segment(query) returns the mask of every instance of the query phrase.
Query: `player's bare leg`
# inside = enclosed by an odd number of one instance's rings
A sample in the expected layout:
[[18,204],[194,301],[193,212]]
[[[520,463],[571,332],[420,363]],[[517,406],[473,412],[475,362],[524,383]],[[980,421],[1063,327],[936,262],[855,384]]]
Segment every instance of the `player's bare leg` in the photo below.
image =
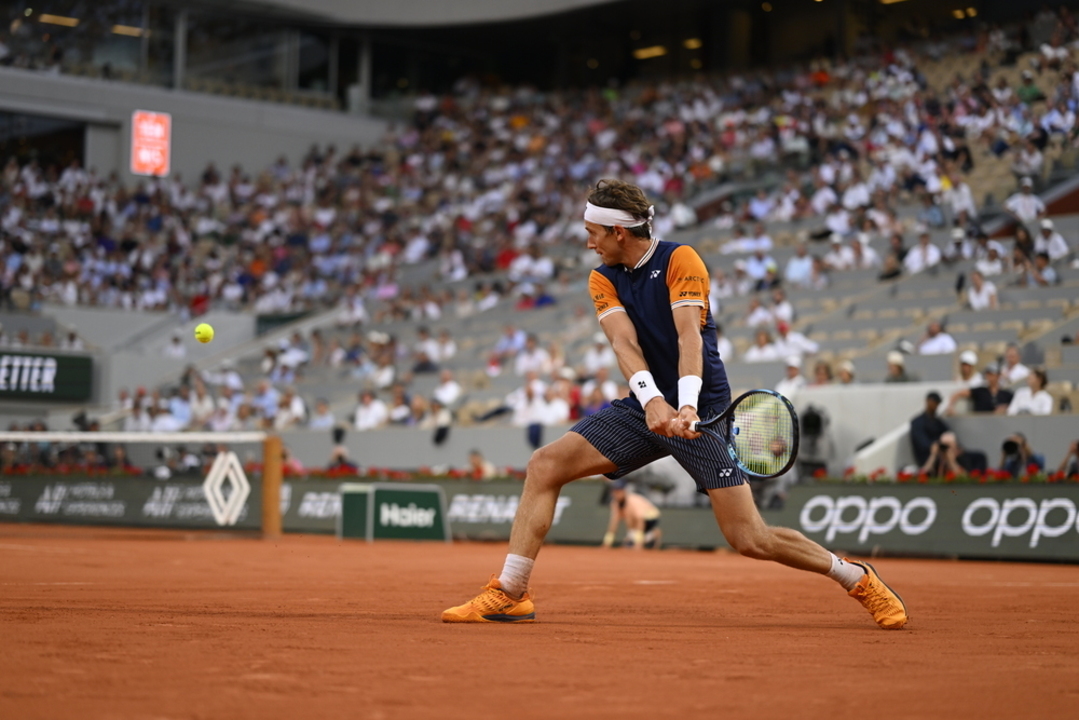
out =
[[627,520],[627,529],[632,543],[631,548],[635,550],[643,550],[645,546],[645,535],[644,530],[645,524],[644,517],[636,516]]
[[887,629],[900,629],[907,621],[906,610],[901,598],[880,579],[871,565],[838,558],[824,548],[793,529],[767,526],[753,502],[750,486],[746,483],[739,486],[708,490],[715,517],[725,538],[736,551],[745,556],[757,559],[774,561],[795,568],[825,574],[838,582],[869,611],[880,626]]
[[525,483],[511,532],[508,555],[501,575],[492,577],[479,596],[464,604],[443,611],[443,622],[533,622],[535,617],[534,607],[528,592],[528,579],[535,559],[552,524],[558,496],[564,485],[578,478],[615,471],[616,466],[576,432],[568,432],[556,441],[535,451],[528,464]]
[[535,451],[529,461],[523,490],[514,520],[509,543],[509,553],[533,559],[537,556],[553,521],[557,500],[562,487],[568,483],[579,478],[613,472],[617,467],[580,435],[573,432],[568,432],[557,440]]
[[757,559],[770,560],[799,569],[825,574],[831,569],[830,553],[822,547],[795,530],[766,525],[753,500],[751,489],[747,482],[739,486],[708,490],[712,508],[721,530],[728,543],[740,554]]

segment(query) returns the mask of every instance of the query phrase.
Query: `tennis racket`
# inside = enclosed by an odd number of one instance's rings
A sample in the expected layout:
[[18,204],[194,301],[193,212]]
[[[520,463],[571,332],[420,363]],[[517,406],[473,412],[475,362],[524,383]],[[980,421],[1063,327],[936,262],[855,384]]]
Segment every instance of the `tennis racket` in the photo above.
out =
[[788,399],[779,393],[764,389],[756,389],[741,395],[721,414],[709,420],[691,423],[690,430],[700,432],[707,432],[725,443],[732,460],[747,474],[760,479],[774,478],[787,472],[795,462],[799,445],[799,426],[796,412]]

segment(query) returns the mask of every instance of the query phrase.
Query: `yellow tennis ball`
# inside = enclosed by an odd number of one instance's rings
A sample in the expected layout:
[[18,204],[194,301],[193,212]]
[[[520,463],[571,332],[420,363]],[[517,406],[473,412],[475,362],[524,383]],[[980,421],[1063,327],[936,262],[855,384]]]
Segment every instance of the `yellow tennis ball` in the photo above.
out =
[[201,343],[208,343],[212,341],[214,337],[214,330],[212,326],[206,323],[200,323],[195,329],[195,338]]

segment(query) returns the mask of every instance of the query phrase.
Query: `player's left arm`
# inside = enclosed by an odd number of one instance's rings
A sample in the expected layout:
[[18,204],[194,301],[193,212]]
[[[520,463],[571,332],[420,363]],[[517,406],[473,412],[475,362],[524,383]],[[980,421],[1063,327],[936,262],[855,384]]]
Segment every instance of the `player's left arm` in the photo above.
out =
[[667,280],[674,323],[678,336],[679,358],[679,397],[678,417],[671,422],[672,434],[687,438],[699,437],[700,433],[689,431],[690,423],[698,421],[697,402],[703,376],[703,345],[702,330],[708,313],[708,297],[710,282],[705,264],[698,254],[689,246],[680,246],[672,254],[668,267]]

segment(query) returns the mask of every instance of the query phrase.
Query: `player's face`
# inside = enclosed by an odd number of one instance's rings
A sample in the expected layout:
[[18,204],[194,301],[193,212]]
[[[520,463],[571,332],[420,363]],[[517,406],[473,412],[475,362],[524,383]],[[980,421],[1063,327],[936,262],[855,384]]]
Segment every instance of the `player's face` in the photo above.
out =
[[587,234],[587,248],[596,252],[604,264],[610,266],[619,265],[622,261],[622,245],[619,241],[617,229],[608,231],[605,227],[585,220],[585,227]]

